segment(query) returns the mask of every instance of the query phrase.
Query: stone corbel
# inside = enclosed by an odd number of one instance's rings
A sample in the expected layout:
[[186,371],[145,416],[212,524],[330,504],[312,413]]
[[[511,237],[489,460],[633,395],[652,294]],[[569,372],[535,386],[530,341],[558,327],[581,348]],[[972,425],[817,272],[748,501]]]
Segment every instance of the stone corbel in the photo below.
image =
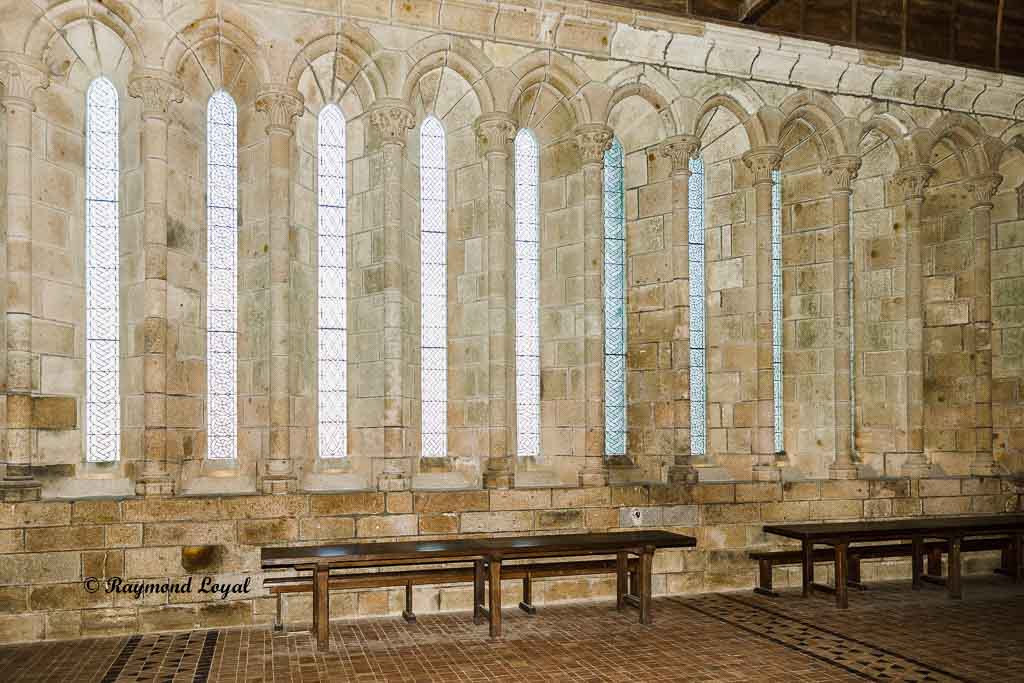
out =
[[406,132],[415,126],[415,118],[413,113],[403,101],[389,98],[380,100],[377,105],[369,112],[369,122],[376,130],[382,143],[391,143],[404,144],[406,140]]
[[842,155],[828,160],[822,170],[828,181],[833,192],[851,192],[852,180],[856,178],[862,163],[860,157],[849,155]]
[[742,161],[753,174],[754,184],[770,183],[772,172],[779,169],[782,159],[782,150],[778,147],[761,147],[750,150],[742,156]]
[[509,155],[517,133],[518,127],[510,115],[504,112],[493,112],[479,116],[474,123],[474,129],[480,155],[484,156],[495,153]]
[[293,121],[296,117],[301,116],[304,110],[304,99],[301,94],[282,85],[276,84],[270,84],[257,95],[255,103],[256,110],[265,114],[268,121],[266,133],[280,132],[291,135],[293,131]]
[[20,102],[34,112],[35,106],[33,100],[36,90],[48,88],[50,82],[48,73],[45,66],[21,54],[0,52],[0,83],[3,87],[3,93],[2,100],[5,106],[12,101]]
[[180,83],[168,73],[159,69],[142,68],[137,70],[131,75],[128,85],[128,95],[142,100],[144,118],[151,118],[166,119],[167,113],[171,103],[179,103],[183,101],[184,92]]
[[906,200],[923,200],[930,179],[934,173],[934,169],[927,165],[922,164],[899,170],[894,177],[895,184],[903,189]]
[[659,155],[671,160],[673,175],[689,171],[689,162],[698,155],[700,148],[700,139],[695,136],[683,134],[668,138],[661,146],[658,151]]
[[999,188],[1003,180],[1003,176],[996,174],[990,174],[972,178],[967,181],[967,186],[974,196],[975,200],[974,208],[986,207],[991,209],[993,196]]
[[614,133],[608,126],[598,123],[580,125],[575,132],[575,141],[580,153],[582,165],[602,164],[604,159],[604,153],[611,147]]

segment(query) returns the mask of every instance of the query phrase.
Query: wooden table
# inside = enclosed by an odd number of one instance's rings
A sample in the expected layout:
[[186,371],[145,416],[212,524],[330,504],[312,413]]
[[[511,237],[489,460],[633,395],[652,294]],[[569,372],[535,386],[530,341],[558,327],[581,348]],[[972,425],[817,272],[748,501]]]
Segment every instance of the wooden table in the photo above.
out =
[[[583,556],[590,555],[615,555],[617,559],[617,606],[621,609],[627,601],[627,562],[631,554],[639,557],[639,606],[641,623],[650,623],[651,578],[654,552],[660,548],[694,547],[697,541],[691,537],[663,531],[639,531],[620,533],[599,533],[426,541],[368,543],[323,546],[269,547],[261,549],[262,569],[288,568],[313,571],[313,628],[318,648],[329,646],[329,582],[331,569],[345,570],[431,564],[472,563],[474,568],[474,618],[478,623],[483,615],[488,616],[491,637],[501,636],[501,573],[504,562],[522,559]],[[483,602],[485,581],[490,583],[489,606],[485,608]]]
[[[933,517],[909,519],[826,523],[765,525],[764,532],[801,541],[803,557],[802,568],[802,594],[808,597],[814,587],[835,592],[837,606],[842,609],[848,608],[848,580],[847,552],[851,543],[902,541],[909,540],[913,543],[912,564],[913,587],[920,588],[922,581],[923,544],[928,539],[942,539],[948,542],[948,573],[947,586],[951,597],[957,599],[962,596],[961,577],[961,543],[965,537],[1004,535],[1013,539],[1014,579],[1020,582],[1024,568],[1024,514],[1008,514],[1002,515]],[[817,543],[834,547],[835,575],[835,588],[813,584],[814,547]]]

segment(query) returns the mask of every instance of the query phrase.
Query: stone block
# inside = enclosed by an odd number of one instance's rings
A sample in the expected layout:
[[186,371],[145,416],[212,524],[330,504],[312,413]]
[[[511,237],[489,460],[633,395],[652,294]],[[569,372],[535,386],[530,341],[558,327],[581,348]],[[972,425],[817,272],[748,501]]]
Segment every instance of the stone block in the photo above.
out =
[[413,496],[411,492],[406,491],[404,492],[394,492],[386,494],[386,509],[388,513],[395,514],[407,514],[413,512]]
[[100,548],[104,547],[104,526],[91,526],[54,527],[34,528],[27,529],[25,543],[27,551],[32,552]]
[[123,521],[130,522],[205,521],[224,519],[224,515],[221,505],[222,500],[215,498],[149,498],[147,499],[125,501],[123,505]]
[[143,534],[144,543],[148,546],[175,545],[191,545],[230,544],[235,541],[235,523],[230,521],[202,523],[204,522],[188,523],[184,522],[152,523],[145,524]]
[[487,491],[457,491],[417,492],[413,494],[413,505],[416,512],[421,513],[438,513],[480,511],[488,511],[490,504],[490,498]]
[[419,533],[431,535],[438,534],[454,534],[459,532],[460,515],[456,513],[434,513],[432,514],[419,514]]
[[882,498],[907,498],[911,496],[911,481],[904,479],[882,479],[869,481],[869,497],[873,499]]
[[60,430],[75,429],[77,425],[77,402],[75,398],[62,396],[33,396],[32,401],[32,415],[31,420],[33,429]]
[[357,492],[353,493],[327,494],[310,495],[310,511],[312,515],[317,516],[361,514],[379,514],[385,512],[386,497],[384,493],[372,492]]
[[678,527],[694,527],[698,525],[699,509],[697,505],[676,505],[672,506],[665,506],[662,510],[662,524],[665,526]]
[[938,496],[957,496],[961,494],[961,479],[936,479],[926,478],[919,481],[919,494],[922,498]]
[[66,502],[25,502],[21,503],[14,503],[0,504],[0,529],[14,529],[26,527],[47,526],[65,526],[71,523],[71,504]]
[[783,492],[782,484],[778,482],[737,482],[735,486],[736,498],[736,502],[742,503],[757,502],[769,502],[782,500]]
[[862,500],[822,500],[809,502],[809,515],[811,520],[854,519],[860,518],[863,514],[864,505]]
[[606,530],[614,528],[618,526],[618,513],[616,508],[589,508],[584,510],[585,516],[585,525],[588,530]]
[[869,489],[868,482],[861,480],[831,480],[821,482],[821,499],[861,499],[869,497]]
[[535,529],[540,530],[582,529],[584,526],[584,514],[582,509],[566,509],[564,510],[542,510],[536,512]]
[[461,517],[461,533],[506,532],[523,532],[533,529],[534,517],[533,511],[507,511],[503,512],[471,512],[463,513]]
[[806,521],[810,519],[810,513],[809,502],[805,501],[791,501],[787,502],[766,503],[761,506],[761,515],[764,523],[777,522]]
[[0,641],[5,643],[42,640],[44,636],[44,620],[42,614],[23,614],[19,615],[0,615]]
[[760,512],[760,505],[752,503],[737,503],[735,504],[715,504],[705,505],[702,509],[703,517],[702,522],[706,525],[737,524],[743,524],[761,521]]
[[[224,517],[231,519],[250,519],[288,517],[296,517],[306,515],[307,507],[307,496],[262,495],[264,496],[245,496],[226,498],[221,501]],[[316,499],[315,495],[308,498]]]
[[923,499],[923,510],[925,515],[940,515],[963,514],[971,512],[971,502],[972,498],[967,496],[956,496],[954,497],[932,497]]
[[551,508],[551,489],[512,489],[510,490],[494,490],[490,492],[490,509],[494,511],[519,510],[533,510]]
[[607,487],[594,487],[590,488],[556,489],[552,490],[552,508],[560,508],[607,507],[611,501],[611,489]]
[[108,524],[120,521],[120,505],[118,501],[110,500],[82,500],[73,502],[71,520],[73,524]]
[[816,500],[821,498],[821,482],[815,481],[797,481],[795,482],[786,482],[782,483],[783,501],[789,501]]
[[30,554],[4,555],[0,556],[0,585],[64,583],[81,580],[81,555],[77,552],[39,552]]
[[143,524],[110,524],[106,526],[106,534],[105,545],[108,547],[133,547],[142,545],[143,531]]
[[300,538],[304,540],[316,540],[321,541],[350,539],[355,536],[355,519],[346,517],[328,518],[300,519]]
[[238,543],[256,546],[293,541],[298,539],[298,520],[286,518],[274,519],[242,520],[237,523],[237,529]]
[[33,611],[47,612],[59,610],[88,609],[113,606],[113,595],[101,590],[93,593],[86,590],[82,582],[55,584],[32,587],[29,599],[29,609]]
[[357,537],[391,537],[415,535],[418,531],[418,516],[414,514],[406,515],[381,515],[361,517],[357,522]]

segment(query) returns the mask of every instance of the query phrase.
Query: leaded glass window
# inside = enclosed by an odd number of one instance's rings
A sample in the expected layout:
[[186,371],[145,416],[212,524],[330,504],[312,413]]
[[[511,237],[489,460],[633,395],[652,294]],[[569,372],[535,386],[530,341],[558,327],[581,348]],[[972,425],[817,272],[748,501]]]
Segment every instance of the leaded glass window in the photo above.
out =
[[515,218],[516,222],[515,243],[516,311],[516,383],[517,453],[521,456],[539,456],[540,397],[539,310],[539,210],[538,187],[538,144],[530,131],[523,129],[517,135],[515,141]]
[[605,455],[624,455],[626,451],[626,322],[625,299],[626,283],[624,185],[624,152],[621,144],[616,138],[604,156],[604,301],[605,323]]
[[705,286],[704,282],[705,256],[704,212],[705,202],[705,178],[703,162],[700,158],[692,158],[689,162],[688,215],[689,293],[690,365],[690,438],[691,454],[704,455],[706,451],[706,368]]
[[318,433],[320,458],[347,456],[347,376],[346,299],[347,275],[346,252],[346,133],[344,115],[336,105],[328,105],[320,112],[318,132]]
[[778,169],[771,172],[771,273],[772,295],[772,366],[774,409],[774,446],[776,452],[782,452],[784,448],[783,421],[783,360],[782,356],[783,346],[782,334],[783,312],[782,289],[782,208],[781,174]]
[[238,247],[237,224],[237,139],[236,106],[234,100],[225,91],[217,91],[209,98],[207,114],[207,429],[208,457],[214,459],[232,459],[237,455],[237,269]]
[[119,354],[119,107],[117,91],[109,80],[101,77],[92,81],[86,95],[86,255],[86,458],[88,462],[109,462],[119,460],[120,431]]
[[439,120],[431,116],[423,121],[420,134],[421,228],[421,455],[429,457],[447,455],[447,277],[446,254],[447,245],[445,133]]

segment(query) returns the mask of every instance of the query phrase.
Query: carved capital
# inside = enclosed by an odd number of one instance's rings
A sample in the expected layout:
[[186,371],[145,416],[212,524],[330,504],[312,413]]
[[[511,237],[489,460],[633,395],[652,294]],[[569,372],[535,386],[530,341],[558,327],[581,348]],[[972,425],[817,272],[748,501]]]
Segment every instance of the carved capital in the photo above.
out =
[[577,146],[580,152],[582,164],[586,165],[603,163],[604,153],[611,147],[613,138],[613,130],[602,124],[586,124],[577,128],[575,133]]
[[993,197],[1004,179],[1000,174],[992,174],[972,178],[967,181],[967,187],[973,193],[975,200],[975,207],[991,207]]
[[480,115],[473,124],[480,154],[484,155],[495,153],[509,154],[517,132],[517,125],[509,114],[502,112],[494,112]]
[[377,131],[382,142],[405,144],[406,131],[413,128],[415,124],[415,118],[411,110],[402,102],[396,99],[379,100],[378,105],[369,112],[369,120],[371,124]]
[[828,160],[823,166],[823,171],[830,184],[832,192],[850,192],[852,181],[856,178],[862,162],[860,158],[855,156],[840,156]]
[[659,149],[659,155],[671,159],[673,174],[689,172],[689,161],[698,154],[700,147],[700,140],[696,136],[688,135],[677,135],[666,140]]
[[265,114],[268,121],[266,132],[283,132],[291,135],[292,129],[292,122],[295,117],[301,116],[304,110],[304,99],[300,93],[288,89],[281,85],[270,85],[258,94],[255,103],[256,110]]
[[3,86],[3,95],[2,100],[5,106],[16,102],[34,110],[33,98],[36,90],[48,87],[50,82],[48,73],[43,65],[36,63],[25,56],[11,53],[0,53],[0,82]]
[[772,172],[779,169],[782,158],[782,150],[778,147],[763,147],[753,149],[744,154],[742,158],[743,162],[752,173],[754,178],[754,184],[758,184],[770,182]]
[[183,98],[183,90],[179,82],[166,72],[158,69],[140,69],[132,74],[128,86],[128,94],[133,97],[141,99],[143,104],[143,116],[149,118],[164,118],[172,102],[181,102]]
[[934,169],[926,165],[919,165],[899,170],[894,177],[895,184],[903,189],[905,200],[923,200],[926,188],[931,177],[934,173]]

